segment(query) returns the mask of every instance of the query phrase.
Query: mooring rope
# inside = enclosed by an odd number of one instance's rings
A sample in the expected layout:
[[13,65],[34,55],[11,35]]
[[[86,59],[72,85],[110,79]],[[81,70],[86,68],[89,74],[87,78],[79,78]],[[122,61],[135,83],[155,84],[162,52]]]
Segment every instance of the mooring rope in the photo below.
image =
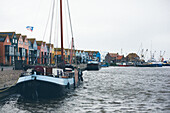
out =
[[17,84],[17,82],[19,79],[21,75],[20,73],[20,76],[18,78],[12,85],[5,89],[1,90],[0,89],[0,93],[7,91],[9,89]]

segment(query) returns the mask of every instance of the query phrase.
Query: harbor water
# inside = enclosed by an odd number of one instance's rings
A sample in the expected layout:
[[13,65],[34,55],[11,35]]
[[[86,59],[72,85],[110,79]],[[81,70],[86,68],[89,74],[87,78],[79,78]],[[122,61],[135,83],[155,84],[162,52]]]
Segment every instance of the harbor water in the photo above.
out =
[[26,100],[20,97],[20,95],[12,95],[0,100],[0,113],[83,113],[88,112],[97,113],[95,112],[104,113],[118,113],[122,112],[129,113],[170,113],[170,67],[163,67],[159,68],[153,67],[154,68],[144,67],[110,67],[104,68],[98,71],[83,71],[84,82],[77,88],[72,92],[68,93],[64,98],[58,99],[45,100],[37,101]]

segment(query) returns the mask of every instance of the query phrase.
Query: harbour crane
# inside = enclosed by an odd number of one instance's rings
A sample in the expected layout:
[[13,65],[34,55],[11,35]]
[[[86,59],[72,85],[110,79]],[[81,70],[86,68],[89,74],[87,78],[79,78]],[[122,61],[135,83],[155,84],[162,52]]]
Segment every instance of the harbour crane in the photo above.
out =
[[164,59],[163,56],[165,55],[165,51],[164,50],[162,54],[162,51],[160,51],[160,60],[162,63]]

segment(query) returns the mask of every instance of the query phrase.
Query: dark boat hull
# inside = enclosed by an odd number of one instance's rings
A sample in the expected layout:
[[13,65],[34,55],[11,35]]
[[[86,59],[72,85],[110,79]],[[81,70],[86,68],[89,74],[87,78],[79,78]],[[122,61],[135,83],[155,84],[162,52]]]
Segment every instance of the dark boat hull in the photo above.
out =
[[16,92],[16,87],[14,86],[10,87],[8,87],[0,89],[0,98],[4,98],[8,96],[16,93],[17,91]]
[[27,81],[19,83],[18,83],[16,87],[17,87],[17,92],[23,97],[30,99],[41,99],[54,98],[58,98],[66,95],[66,93],[74,89],[74,85],[61,85],[53,83],[47,82],[36,80],[29,80],[31,81]]
[[170,66],[170,64],[163,64],[163,66]]
[[162,65],[158,64],[145,64],[147,65],[143,64],[145,65],[136,65],[136,67],[162,67]]
[[87,66],[86,70],[99,70],[100,68],[99,64],[87,64]]
[[131,67],[135,65],[117,65],[117,66],[122,67],[130,67],[131,66]]

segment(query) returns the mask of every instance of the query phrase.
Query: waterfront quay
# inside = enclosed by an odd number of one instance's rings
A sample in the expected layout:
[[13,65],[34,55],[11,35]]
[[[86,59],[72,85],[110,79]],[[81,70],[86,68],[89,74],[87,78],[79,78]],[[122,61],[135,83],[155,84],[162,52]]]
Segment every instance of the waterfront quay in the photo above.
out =
[[[0,89],[7,87],[9,87],[15,84],[19,77],[23,71],[24,70],[13,70],[13,68],[11,67],[3,67],[3,72],[1,69],[0,72]],[[2,67],[1,68],[2,70]]]
[[[15,85],[15,84],[19,78],[19,77],[21,74],[22,72],[23,74],[24,70],[13,70],[16,69],[12,66],[0,66],[0,89],[8,87]],[[79,68],[83,71],[86,69],[87,65],[85,64],[79,64],[78,67]]]

